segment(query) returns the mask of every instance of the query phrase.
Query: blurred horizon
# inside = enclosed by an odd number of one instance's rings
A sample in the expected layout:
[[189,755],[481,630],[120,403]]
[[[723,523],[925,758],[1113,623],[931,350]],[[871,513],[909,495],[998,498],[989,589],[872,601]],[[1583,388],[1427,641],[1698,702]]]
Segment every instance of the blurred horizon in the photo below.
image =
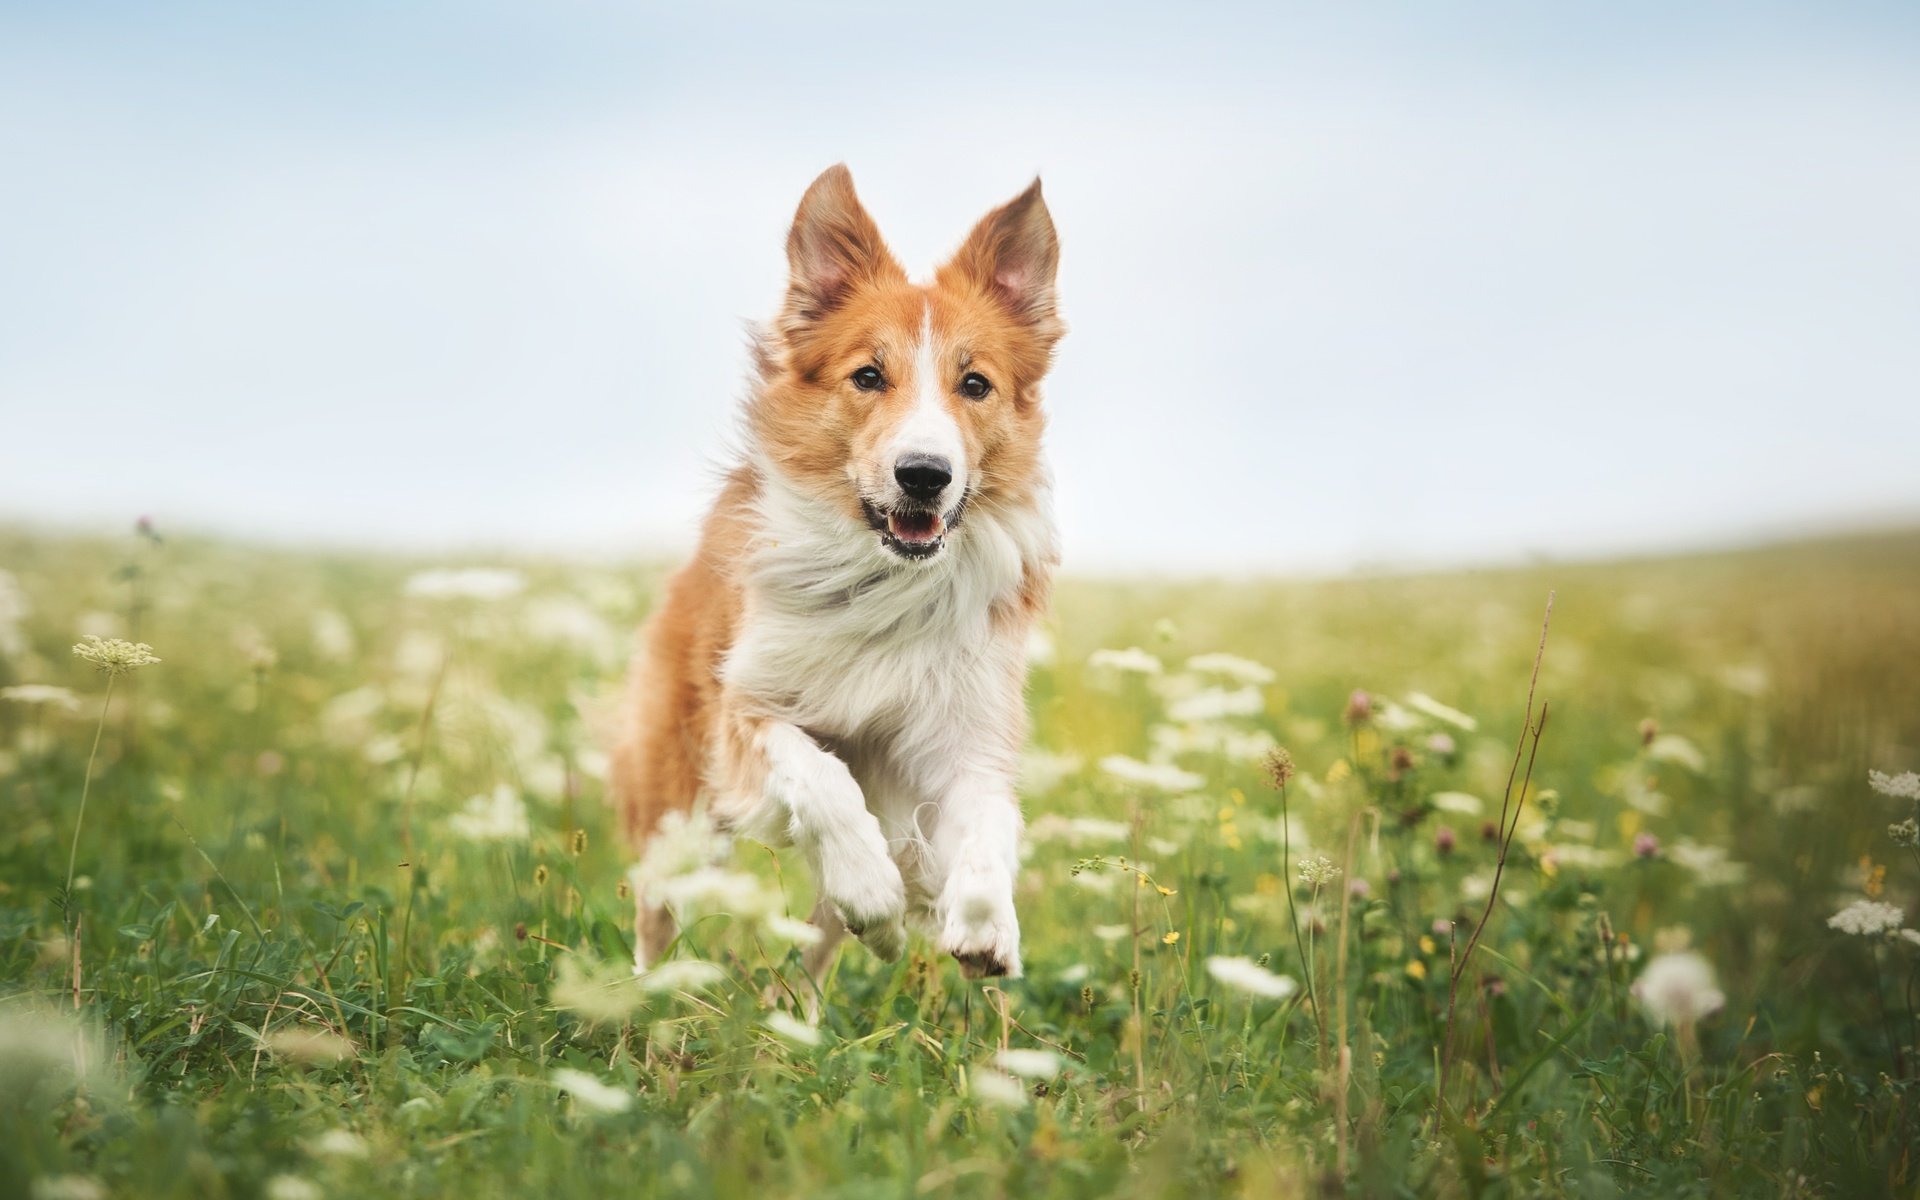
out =
[[1307,574],[1573,561],[1744,546],[1919,525],[1920,229],[1920,9],[1863,3],[1825,6],[1318,8],[976,5],[959,12],[727,3],[679,13],[489,5],[161,11],[117,3],[0,10],[0,398],[0,524],[113,531],[147,513],[163,528],[281,545],[665,558],[687,550],[725,459],[747,365],[742,324],[773,314],[792,206],[818,170],[843,159],[902,261],[923,276],[980,215],[1040,173],[1063,241],[1062,298],[1070,329],[1046,398],[1067,568],[1076,574]]

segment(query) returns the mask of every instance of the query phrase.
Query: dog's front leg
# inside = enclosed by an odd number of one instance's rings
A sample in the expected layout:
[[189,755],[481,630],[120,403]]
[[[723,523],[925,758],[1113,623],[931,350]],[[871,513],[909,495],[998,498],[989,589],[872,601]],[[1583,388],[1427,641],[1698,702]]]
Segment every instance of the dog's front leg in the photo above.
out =
[[845,927],[881,958],[890,961],[899,958],[905,943],[903,880],[877,820],[867,808],[863,793],[846,764],[793,724],[775,719],[750,719],[736,723],[735,795],[746,798],[746,810],[737,814],[733,823],[741,832],[773,844],[796,843],[808,859],[822,900],[836,909]]
[[968,780],[951,789],[941,803],[934,840],[937,861],[944,874],[937,911],[940,928],[938,947],[958,959],[965,977],[1018,976],[1022,973],[1019,926],[1013,899],[1022,822],[1017,799],[1007,781],[988,777]]

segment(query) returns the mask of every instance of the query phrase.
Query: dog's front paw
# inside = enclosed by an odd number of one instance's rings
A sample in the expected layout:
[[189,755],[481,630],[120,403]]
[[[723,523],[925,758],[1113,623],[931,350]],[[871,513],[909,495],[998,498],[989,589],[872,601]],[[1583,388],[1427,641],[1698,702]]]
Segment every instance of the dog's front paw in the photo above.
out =
[[905,947],[905,891],[902,877],[876,830],[871,842],[847,838],[842,844],[822,847],[819,876],[822,897],[833,906],[847,930],[884,961],[898,960]]
[[1013,903],[1011,881],[999,872],[963,869],[950,881],[942,896],[943,921],[938,948],[956,957],[966,978],[1017,977],[1022,974],[1019,927]]

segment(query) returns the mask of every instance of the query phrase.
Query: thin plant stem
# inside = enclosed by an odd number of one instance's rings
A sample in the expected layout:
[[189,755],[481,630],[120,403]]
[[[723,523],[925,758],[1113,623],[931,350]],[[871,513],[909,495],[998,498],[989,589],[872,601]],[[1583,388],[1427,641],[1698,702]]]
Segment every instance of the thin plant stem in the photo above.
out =
[[94,768],[118,673],[109,673],[105,695],[83,780],[83,788],[77,815],[63,894],[63,901],[71,921],[73,883],[77,861],[77,850],[82,831]]
[[1308,1000],[1313,1010],[1319,1042],[1318,1050],[1323,1056],[1325,1047],[1324,1016],[1317,995],[1309,944],[1302,938],[1294,892],[1290,843],[1290,818],[1287,788],[1283,783],[1279,788],[1282,817],[1282,877],[1285,887],[1289,914],[1297,949],[1305,969]]

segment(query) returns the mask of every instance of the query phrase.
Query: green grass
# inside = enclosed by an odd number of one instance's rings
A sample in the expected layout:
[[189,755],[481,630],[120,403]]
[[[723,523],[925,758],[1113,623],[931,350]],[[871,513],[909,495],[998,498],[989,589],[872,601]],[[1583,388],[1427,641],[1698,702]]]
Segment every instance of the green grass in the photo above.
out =
[[[629,945],[624,856],[602,798],[589,719],[661,577],[659,570],[524,561],[525,591],[493,602],[408,597],[412,562],[185,542],[113,542],[0,533],[0,685],[65,685],[81,707],[0,702],[0,1195],[892,1196],[1294,1194],[1323,1187],[1366,1195],[1915,1195],[1916,945],[1834,932],[1826,918],[1870,887],[1913,918],[1920,864],[1886,832],[1909,808],[1868,788],[1866,772],[1920,766],[1920,536],[1889,536],[1686,559],[1328,582],[1065,582],[1030,690],[1039,760],[1025,798],[1034,845],[1019,886],[1028,976],[996,990],[968,984],[921,939],[893,966],[850,944],[831,979],[817,1047],[770,1031],[762,993],[799,982],[794,954],[757,921],[714,914],[692,923],[675,954],[719,963],[724,980],[698,996],[599,989],[627,1018],[592,1023],[559,973],[616,979]],[[1176,797],[1122,783],[1102,758],[1155,759],[1189,656],[1220,650],[1272,667],[1257,713],[1200,723],[1175,761],[1204,782]],[[1539,687],[1552,709],[1497,902],[1459,991],[1447,1052],[1448,920],[1464,948],[1499,850],[1480,827],[1498,816],[1548,589],[1558,596]],[[1656,1026],[1629,991],[1652,956],[1687,945],[1715,966],[1725,1005],[1694,1028]],[[104,682],[68,651],[83,632],[136,636],[164,660],[118,681],[94,771],[71,897],[62,888]],[[1324,854],[1346,873],[1316,897],[1278,845],[1281,801],[1258,758],[1260,733],[1292,752],[1293,860]],[[1209,956],[1247,956],[1302,982],[1310,950],[1323,1023],[1302,991],[1278,1002],[1230,990],[1206,970]],[[530,814],[529,837],[475,842],[454,820],[472,798],[501,790]],[[804,916],[810,888],[795,860],[743,842],[733,857]],[[1062,1072],[1009,1089],[994,1065],[1000,1048],[1057,1048]],[[1094,650],[1138,646],[1166,663],[1161,681],[1088,665]],[[566,1068],[618,1089],[627,1107],[605,1112],[560,1086]],[[1478,719],[1471,733],[1411,707],[1423,692]],[[1342,718],[1355,688],[1375,696],[1371,721]],[[1344,1005],[1351,1070],[1341,1086],[1339,1014]],[[1338,893],[1364,879],[1343,926]],[[1172,894],[1136,885],[1121,856]]]

